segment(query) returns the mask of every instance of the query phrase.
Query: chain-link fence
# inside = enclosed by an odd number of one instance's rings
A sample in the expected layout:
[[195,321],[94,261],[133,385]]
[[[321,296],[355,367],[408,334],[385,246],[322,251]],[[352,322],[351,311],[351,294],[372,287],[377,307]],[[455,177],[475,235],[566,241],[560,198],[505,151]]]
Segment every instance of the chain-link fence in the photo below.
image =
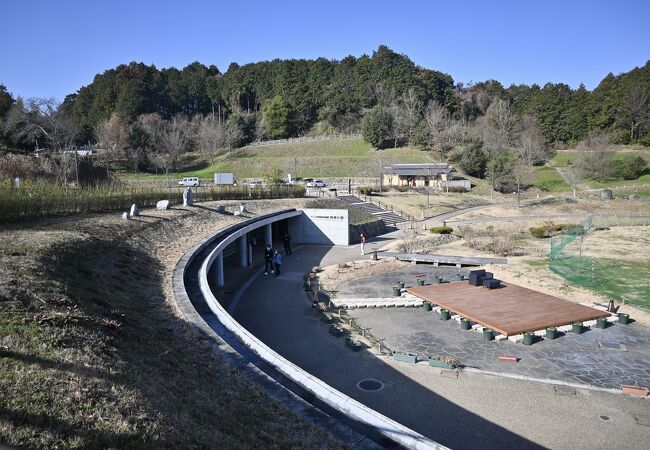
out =
[[646,308],[650,307],[650,267],[643,261],[639,261],[631,257],[623,259],[619,258],[592,257],[584,254],[588,243],[589,235],[594,225],[594,218],[590,216],[580,224],[563,234],[552,238],[549,259],[549,266],[550,270],[573,284],[592,290],[623,303],[632,303]]

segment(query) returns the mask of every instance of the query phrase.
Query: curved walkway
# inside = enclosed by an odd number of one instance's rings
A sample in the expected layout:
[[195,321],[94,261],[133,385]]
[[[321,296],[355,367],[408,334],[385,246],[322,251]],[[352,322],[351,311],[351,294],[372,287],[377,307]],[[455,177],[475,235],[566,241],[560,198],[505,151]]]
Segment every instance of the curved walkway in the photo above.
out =
[[[260,385],[270,397],[284,404],[303,418],[324,428],[331,432],[349,447],[375,449],[380,445],[394,448],[397,441],[415,449],[442,449],[443,447],[344,395],[280,357],[235,322],[222,305],[218,305],[213,292],[222,287],[221,276],[217,276],[219,286],[209,286],[207,277],[211,262],[220,257],[226,245],[259,220],[263,223],[273,220],[272,216],[282,219],[291,210],[247,220],[224,229],[215,235],[205,239],[188,251],[178,263],[173,276],[174,294],[181,313],[201,332],[215,342],[213,350],[240,371],[244,377]],[[243,280],[234,273],[235,285],[243,284]],[[264,359],[251,351],[252,348],[261,355]]]

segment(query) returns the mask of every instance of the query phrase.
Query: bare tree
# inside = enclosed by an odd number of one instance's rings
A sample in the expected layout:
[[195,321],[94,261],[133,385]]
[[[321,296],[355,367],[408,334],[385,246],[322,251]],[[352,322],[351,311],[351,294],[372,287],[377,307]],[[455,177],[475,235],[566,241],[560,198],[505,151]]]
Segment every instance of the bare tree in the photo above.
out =
[[391,131],[392,137],[394,141],[394,147],[397,148],[398,143],[400,139],[407,133],[408,128],[408,124],[406,118],[399,100],[395,100],[390,106],[389,110],[392,118],[391,123]]
[[438,152],[439,160],[443,160],[444,154],[450,147],[448,141],[448,137],[445,131],[449,125],[447,110],[439,103],[437,101],[431,100],[427,105],[424,115],[428,130],[431,137],[431,142],[433,150]]
[[400,251],[407,253],[412,253],[416,250],[417,246],[417,242],[419,238],[420,232],[415,228],[404,228],[402,231],[402,236],[400,241],[398,245]]
[[532,171],[530,166],[525,162],[519,159],[515,164],[512,173],[512,179],[516,187],[517,203],[517,208],[520,208],[521,194],[521,190],[527,186],[528,186],[527,182],[532,178]]
[[211,162],[214,163],[214,158],[218,151],[226,147],[226,134],[224,125],[218,118],[213,115],[209,115],[200,119],[199,120],[197,131],[197,142],[200,148],[204,150],[209,154]]
[[128,125],[114,112],[110,118],[99,122],[94,129],[98,147],[103,151],[99,153],[100,158],[107,167],[112,160],[119,160],[128,159],[128,152],[131,142],[131,131]]
[[512,142],[513,133],[517,120],[508,102],[498,99],[491,103],[487,110],[485,115],[482,119],[485,134],[484,141],[490,146],[496,147],[503,146],[509,146]]
[[612,170],[612,164],[611,164],[613,153],[610,147],[610,139],[609,135],[601,131],[591,131],[585,138],[576,148],[578,152],[578,156],[574,164],[580,168],[584,177],[592,179],[603,179],[610,175]]
[[583,172],[580,166],[576,164],[574,164],[563,171],[563,176],[566,182],[572,187],[573,191],[573,197],[575,198],[577,193],[577,189],[583,178]]
[[149,156],[150,160],[158,167],[164,169],[167,175],[170,170],[175,172],[178,158],[186,149],[188,140],[187,132],[188,120],[182,116],[177,115],[168,121],[163,121],[158,128],[153,129],[152,134],[157,140],[158,145],[156,151]]
[[59,103],[54,98],[31,98],[26,102],[19,98],[7,113],[3,125],[4,131],[13,141],[38,147],[42,145],[49,150],[53,168],[62,183],[67,184],[70,172],[74,169],[78,183],[77,158],[77,152],[73,151],[74,141],[78,134],[78,127],[71,117],[62,110]]
[[410,88],[401,98],[401,113],[403,116],[404,126],[408,143],[410,144],[417,126],[420,120],[421,115],[420,114],[422,103],[416,93],[414,88]]
[[650,92],[647,87],[635,85],[630,90],[624,102],[619,109],[617,113],[618,119],[629,127],[630,131],[630,142],[634,142],[639,136],[640,125],[645,122],[648,118],[650,106]]
[[536,119],[529,115],[524,115],[520,122],[520,130],[517,149],[519,154],[519,157],[526,165],[531,166],[543,163],[548,159],[548,151],[544,144],[544,140],[537,126]]

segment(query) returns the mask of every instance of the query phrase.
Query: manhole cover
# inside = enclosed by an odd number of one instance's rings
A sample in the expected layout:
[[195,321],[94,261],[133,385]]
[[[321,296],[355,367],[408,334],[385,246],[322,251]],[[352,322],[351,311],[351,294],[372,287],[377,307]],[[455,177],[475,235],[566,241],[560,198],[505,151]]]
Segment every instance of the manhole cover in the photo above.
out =
[[372,379],[368,379],[357,382],[357,387],[361,390],[369,392],[379,391],[379,390],[383,389],[384,385],[380,381]]
[[600,415],[602,416],[599,416],[601,420],[608,421],[609,419],[609,417],[604,415]]

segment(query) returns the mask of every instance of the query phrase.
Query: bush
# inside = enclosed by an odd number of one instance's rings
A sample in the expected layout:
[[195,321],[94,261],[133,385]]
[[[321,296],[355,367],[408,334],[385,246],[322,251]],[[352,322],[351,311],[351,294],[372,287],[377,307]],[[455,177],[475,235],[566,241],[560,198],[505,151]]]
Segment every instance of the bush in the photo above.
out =
[[481,144],[474,144],[464,150],[460,162],[460,167],[466,174],[480,178],[484,178],[488,159],[487,153],[482,148]]
[[584,234],[584,230],[582,225],[566,224],[554,224],[551,222],[549,222],[544,225],[536,227],[533,227],[529,229],[531,236],[538,238],[548,238],[558,234],[566,233],[571,234],[579,235]]
[[410,188],[409,186],[405,185],[402,185],[398,186],[392,186],[392,188],[399,192],[407,192]]
[[633,180],[639,178],[645,171],[647,167],[647,163],[645,159],[639,156],[633,158],[627,159],[623,162],[620,172],[621,176],[626,180]]
[[468,192],[467,189],[461,186],[453,186],[448,188],[448,192],[453,193],[464,193]]
[[449,234],[453,233],[453,228],[451,227],[446,226],[442,226],[440,227],[434,227],[430,228],[430,232],[432,233],[439,234]]
[[547,228],[542,226],[537,226],[539,227],[531,227],[529,230],[532,237],[537,238],[546,238],[551,237],[549,236]]
[[358,188],[357,186],[357,191],[362,194],[365,195],[369,196],[372,195],[373,190],[377,190],[377,188],[372,186],[359,186]]

